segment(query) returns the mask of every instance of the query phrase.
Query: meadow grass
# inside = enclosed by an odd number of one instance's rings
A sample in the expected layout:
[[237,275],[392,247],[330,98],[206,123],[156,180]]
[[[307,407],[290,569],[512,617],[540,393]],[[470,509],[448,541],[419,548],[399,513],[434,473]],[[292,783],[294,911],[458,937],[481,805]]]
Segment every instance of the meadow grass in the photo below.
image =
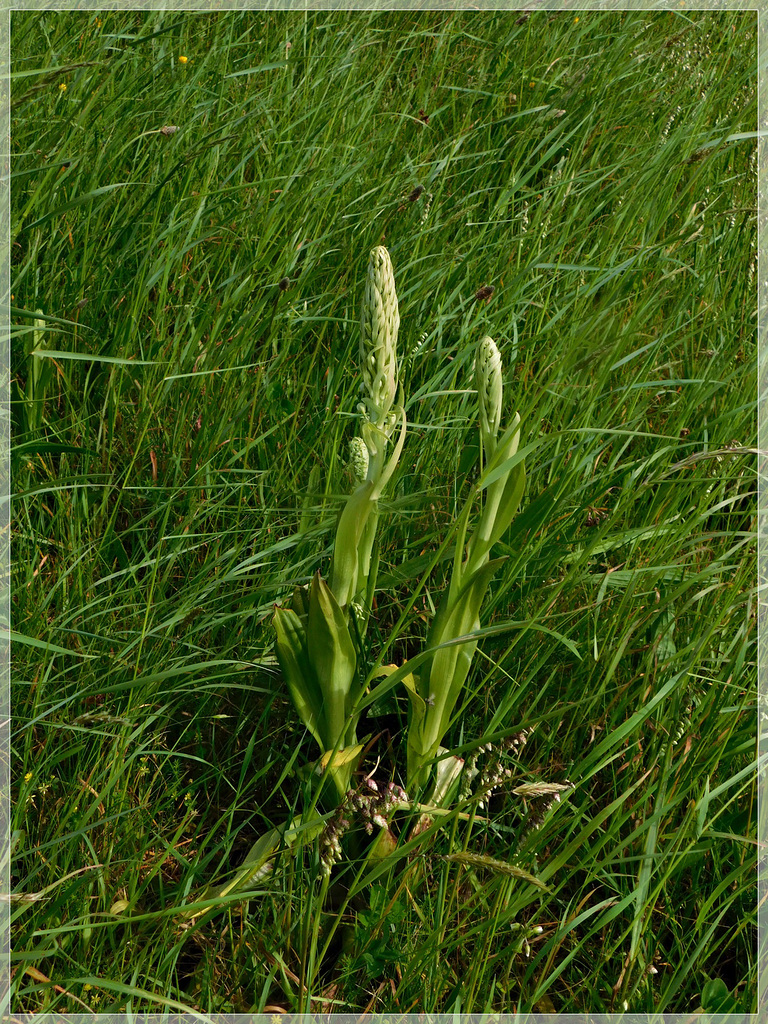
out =
[[[757,997],[756,902],[756,17],[755,13],[347,13],[14,12],[12,17],[13,563],[13,1009],[20,1012],[441,1011],[635,1012],[754,1011]],[[327,575],[336,520],[352,481],[345,448],[356,427],[358,319],[369,248],[387,245],[397,281],[408,440],[381,510],[381,570],[365,657],[399,663],[417,653],[447,578],[448,561],[434,559],[477,472],[478,443],[472,365],[477,338],[490,333],[504,358],[507,414],[520,410],[528,480],[522,508],[495,552],[508,556],[483,613],[482,639],[449,746],[478,765],[507,779],[465,817],[453,812],[409,853],[407,822],[390,863],[349,857],[325,897],[316,842],[280,858],[246,890],[190,912],[206,887],[239,866],[258,837],[301,813],[312,793],[304,767],[316,754],[290,702],[274,656],[273,606],[319,569]],[[395,690],[358,731],[381,735],[367,765],[402,783],[406,695]]]

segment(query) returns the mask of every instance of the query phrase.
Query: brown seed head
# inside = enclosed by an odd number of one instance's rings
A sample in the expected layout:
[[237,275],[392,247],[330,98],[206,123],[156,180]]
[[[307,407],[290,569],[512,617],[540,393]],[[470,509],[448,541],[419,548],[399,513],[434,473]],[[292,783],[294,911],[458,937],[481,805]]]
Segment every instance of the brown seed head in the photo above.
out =
[[483,285],[476,293],[474,298],[478,301],[484,301],[488,302],[492,296],[495,290],[494,286],[488,285]]

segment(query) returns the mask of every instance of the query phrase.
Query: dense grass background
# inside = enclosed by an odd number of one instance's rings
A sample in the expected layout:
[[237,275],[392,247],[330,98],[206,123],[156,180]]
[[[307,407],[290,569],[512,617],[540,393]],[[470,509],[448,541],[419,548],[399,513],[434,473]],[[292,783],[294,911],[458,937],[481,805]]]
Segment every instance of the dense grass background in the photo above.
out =
[[[588,12],[519,14],[13,13],[13,460],[14,790],[13,1007],[18,1011],[257,1011],[269,1009],[593,1012],[756,1008],[755,386],[756,14]],[[394,262],[401,313],[400,348],[410,430],[397,476],[382,509],[382,572],[370,659],[389,643],[387,661],[415,654],[446,577],[444,564],[429,575],[401,632],[391,632],[451,523],[477,465],[472,363],[477,337],[490,332],[503,352],[509,413],[518,408],[529,453],[527,498],[498,552],[509,556],[483,616],[484,625],[514,624],[482,642],[451,745],[466,753],[489,739],[512,778],[470,824],[454,815],[413,860],[361,886],[353,905],[337,894],[322,907],[316,848],[283,858],[252,890],[192,919],[184,912],[206,885],[238,865],[259,835],[301,811],[306,791],[299,768],[313,756],[275,665],[270,610],[292,584],[328,567],[335,519],[351,483],[345,447],[355,428],[357,322],[368,249],[383,240]],[[403,706],[393,698],[383,720],[382,772],[399,778]],[[445,858],[460,851],[488,855],[536,875],[547,890],[477,861]],[[573,785],[561,801],[512,793],[516,786],[547,782]],[[502,742],[526,729],[526,744]]]

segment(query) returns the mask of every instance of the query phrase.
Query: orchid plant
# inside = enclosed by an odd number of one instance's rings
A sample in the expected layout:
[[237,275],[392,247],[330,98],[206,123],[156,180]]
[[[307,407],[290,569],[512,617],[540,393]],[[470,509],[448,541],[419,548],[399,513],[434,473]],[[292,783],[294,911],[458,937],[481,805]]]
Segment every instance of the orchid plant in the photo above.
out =
[[[356,634],[364,635],[370,614],[376,579],[375,537],[378,520],[378,501],[398,464],[406,434],[406,420],[397,364],[397,338],[400,319],[392,263],[387,249],[380,245],[370,252],[360,331],[360,355],[363,373],[363,399],[358,407],[362,425],[352,447],[358,485],[346,503],[338,524],[329,583],[317,575],[308,588],[296,588],[290,606],[276,609],[277,653],[292,699],[305,725],[320,747],[322,769],[330,772],[340,801],[345,797],[362,746],[357,740],[358,704],[365,688],[350,627],[353,615]],[[474,495],[468,501],[458,523],[458,539],[450,584],[430,629],[420,672],[402,675],[411,700],[407,744],[407,784],[427,787],[431,766],[446,733],[470,668],[478,641],[455,642],[479,629],[481,607],[491,579],[504,559],[490,559],[490,551],[509,526],[522,498],[525,482],[523,461],[515,460],[521,427],[519,414],[499,439],[503,408],[502,360],[494,339],[484,335],[477,346],[475,376],[479,408],[480,456],[486,467],[483,508],[473,532],[467,536]]]
[[[475,381],[478,394],[481,474],[457,520],[455,553],[450,582],[413,669],[408,664],[384,666],[367,676],[360,662],[359,639],[365,635],[371,613],[378,566],[376,539],[379,501],[396,468],[404,446],[407,426],[402,387],[398,379],[397,340],[400,319],[391,258],[386,248],[378,245],[370,253],[361,321],[360,354],[363,376],[359,434],[349,447],[356,484],[338,520],[329,581],[316,574],[308,586],[295,588],[289,604],[275,608],[276,654],[293,703],[321,752],[315,770],[333,782],[333,810],[296,819],[286,829],[275,829],[256,844],[237,878],[218,893],[225,894],[257,877],[282,841],[287,845],[327,832],[323,864],[326,875],[340,855],[339,839],[353,811],[362,812],[369,832],[375,823],[391,841],[385,816],[408,806],[428,812],[445,805],[455,789],[460,762],[443,760],[433,777],[432,772],[459,701],[476,648],[481,608],[491,580],[504,559],[490,557],[491,549],[508,528],[520,504],[525,484],[524,465],[518,453],[520,418],[517,413],[500,437],[503,408],[502,362],[498,347],[488,335],[478,341],[475,363]],[[361,711],[400,680],[409,695],[405,790],[391,782],[383,794],[371,778],[364,780],[371,792],[366,796],[350,787],[364,748],[357,734]],[[483,505],[472,530],[469,523],[480,491]],[[407,793],[429,795],[429,802],[415,805]]]

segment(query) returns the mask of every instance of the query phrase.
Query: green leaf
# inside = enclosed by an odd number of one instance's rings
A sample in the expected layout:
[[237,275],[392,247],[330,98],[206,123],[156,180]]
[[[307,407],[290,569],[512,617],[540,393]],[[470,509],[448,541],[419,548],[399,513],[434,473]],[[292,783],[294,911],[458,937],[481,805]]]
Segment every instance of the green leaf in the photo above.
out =
[[[409,749],[412,753],[408,769],[409,781],[416,771],[433,757],[449,726],[451,717],[465,681],[477,646],[477,640],[469,640],[465,643],[438,648],[435,652],[428,669],[422,675],[421,695],[435,702],[432,706],[427,705],[423,720],[419,727],[413,719],[413,729],[409,724]],[[447,594],[430,631],[429,646],[437,646],[449,640],[471,633],[479,627],[480,610],[490,580],[505,558],[499,558],[487,562],[481,566],[467,579],[453,602]]]
[[520,462],[511,469],[507,478],[490,535],[489,542],[489,549],[500,539],[509,527],[518,509],[524,494],[526,477],[524,463]]
[[363,749],[363,744],[361,743],[346,748],[326,751],[322,756],[320,760],[320,764],[323,770],[352,766],[354,767]]
[[13,643],[21,643],[44,651],[47,653],[65,655],[86,659],[91,659],[97,657],[96,655],[86,654],[60,647],[54,644],[36,639],[12,630],[0,628],[0,642],[5,641],[10,641]]
[[[448,609],[444,621],[438,624],[439,614],[435,621],[437,628],[430,636],[430,646],[441,644],[447,640],[466,635],[479,628],[481,606],[491,579],[506,557],[490,560],[475,571],[464,584],[455,600]],[[445,729],[469,668],[469,663],[477,645],[477,640],[458,645],[443,648],[436,652],[428,674],[429,682],[428,694],[434,693],[436,703],[435,711],[442,707]],[[457,668],[463,661],[460,678],[457,678]]]
[[[378,499],[389,481],[398,463],[405,441],[407,429],[407,420],[403,407],[398,407],[396,411],[400,419],[400,432],[392,454],[386,464],[379,477],[375,482],[375,486],[372,495],[374,499]],[[401,389],[401,401],[402,399],[402,387]]]
[[[303,822],[300,815],[293,818],[289,824],[274,828],[260,837],[253,845],[246,856],[240,868],[235,871],[232,878],[223,885],[208,886],[196,900],[196,904],[211,899],[223,899],[229,895],[248,888],[256,881],[267,874],[269,861],[278,853],[281,846],[290,849],[295,845],[310,842],[324,829],[328,816],[314,815],[310,821]],[[188,916],[196,916],[205,910],[197,910]]]
[[305,620],[308,615],[309,606],[308,595],[308,588],[305,586],[298,586],[294,588],[291,603],[291,608],[301,619]]
[[[500,442],[493,459],[484,470],[477,483],[479,490],[486,489],[510,472],[514,467],[525,461],[526,457],[541,447],[544,440],[540,439],[527,445],[513,454],[506,454]],[[504,435],[505,439],[512,429],[519,429],[515,423]]]
[[479,482],[479,487],[485,490],[483,509],[469,543],[466,567],[471,570],[480,565],[488,556],[492,547],[506,531],[517,511],[525,489],[524,452],[518,452],[521,426],[520,415],[516,413],[512,423],[505,433]]
[[306,632],[296,612],[287,608],[276,608],[273,621],[277,636],[276,654],[294,704],[304,724],[311,733],[322,751],[326,748],[322,736],[325,731],[322,693],[307,651]]
[[335,539],[333,560],[331,572],[331,588],[341,606],[347,608],[358,589],[359,559],[359,550],[361,538],[369,517],[376,503],[373,496],[374,482],[369,480],[360,485],[348,499],[340,517]]
[[358,571],[354,594],[351,600],[364,608],[363,615],[356,613],[356,623],[360,636],[365,635],[372,605],[378,571],[379,557],[378,545],[376,541],[376,535],[378,523],[378,507],[374,504],[361,535],[358,547],[357,567]]
[[39,440],[34,440],[14,446],[11,450],[12,459],[19,461],[24,458],[28,458],[37,454],[62,454],[67,453],[87,455],[93,457],[98,457],[98,453],[94,449],[79,447],[75,445]]
[[722,979],[716,978],[706,983],[702,990],[701,999],[701,1005],[704,1013],[721,1014],[742,1013],[743,1009],[731,993]]
[[228,79],[261,73],[280,68],[284,68],[288,66],[288,60],[280,60],[278,61],[230,73],[224,77]]
[[104,363],[126,366],[148,366],[159,365],[158,361],[152,360],[143,360],[79,352],[69,352],[57,350],[35,349],[29,355],[33,357],[65,360],[84,361]]
[[318,573],[313,579],[310,589],[307,629],[307,655],[316,675],[321,693],[328,728],[326,733],[324,750],[343,743],[347,716],[351,708],[351,691],[356,671],[356,655],[345,617],[331,590]]
[[266,864],[281,844],[282,830],[278,828],[274,828],[257,840],[248,853],[241,867],[230,881],[216,890],[212,893],[203,895],[202,899],[209,898],[213,896],[224,897],[237,890],[247,888],[250,882],[255,881]]
[[[401,681],[407,690],[411,705],[411,709],[416,722],[420,724],[426,712],[427,705],[425,699],[418,693],[418,677],[412,673],[408,673]],[[394,670],[397,666],[390,666]]]
[[24,226],[24,230],[28,231],[43,224],[50,220],[58,217],[69,210],[90,202],[115,190],[136,185],[136,182],[122,182],[103,186],[85,194],[80,195],[58,207],[34,221]]
[[418,765],[422,763],[427,750],[423,733],[423,725],[427,710],[426,700],[420,695],[418,677],[409,672],[402,680],[408,694],[409,700],[408,730],[407,741],[407,757],[409,765]]
[[[454,798],[464,767],[464,759],[454,756],[441,758],[436,765],[436,776],[435,785],[429,799],[433,806],[443,808],[448,807]],[[448,753],[444,748],[438,747],[436,754],[441,755]]]

